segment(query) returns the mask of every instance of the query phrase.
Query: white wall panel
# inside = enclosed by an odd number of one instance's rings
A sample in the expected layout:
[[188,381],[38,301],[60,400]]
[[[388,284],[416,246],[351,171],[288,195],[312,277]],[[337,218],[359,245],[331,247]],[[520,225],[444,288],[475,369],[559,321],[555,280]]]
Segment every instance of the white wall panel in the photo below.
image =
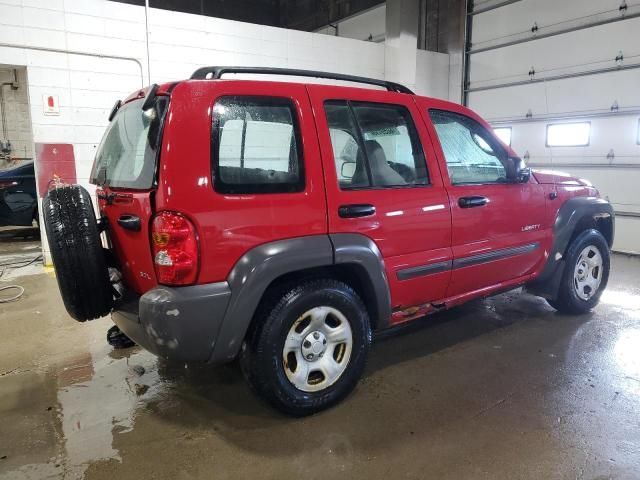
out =
[[533,115],[551,114],[584,113],[595,111],[608,111],[616,101],[620,109],[640,108],[640,97],[637,87],[640,83],[640,68],[633,70],[624,70],[610,73],[508,87],[469,93],[469,105],[488,119],[495,120],[506,118],[524,118],[530,109]]
[[61,11],[59,11],[48,9],[25,7],[23,9],[23,21],[25,27],[29,27],[54,30],[65,30],[65,14]]
[[615,228],[616,228],[614,245],[617,251],[635,254],[640,254],[640,244],[638,234],[640,230],[640,219],[636,218],[625,217],[617,216]]
[[17,5],[20,4],[25,7],[33,7],[46,9],[51,10],[64,10],[64,0],[48,0],[43,4],[43,0],[4,0],[2,1],[13,3]]
[[[493,83],[498,83],[508,80],[526,80],[531,67],[535,69],[537,77],[569,73],[606,66],[615,66],[614,58],[622,51],[628,64],[640,63],[640,17],[581,30],[475,54],[471,55],[471,86],[475,87]],[[599,66],[593,62],[603,62]]]
[[73,13],[67,13],[64,17],[66,30],[69,32],[78,33],[98,35],[105,35],[105,24],[106,20],[103,18],[79,14]]
[[417,94],[424,95],[447,100],[449,99],[449,68],[450,56],[446,54],[421,50],[417,50],[416,83],[415,90]]
[[[530,30],[536,22],[541,29],[547,26],[577,19],[589,20],[584,18],[606,11],[618,9],[622,0],[524,0],[475,16],[473,20],[473,44],[479,46],[483,43],[496,39],[504,40],[508,37]],[[638,5],[638,0],[626,0],[629,6]]]

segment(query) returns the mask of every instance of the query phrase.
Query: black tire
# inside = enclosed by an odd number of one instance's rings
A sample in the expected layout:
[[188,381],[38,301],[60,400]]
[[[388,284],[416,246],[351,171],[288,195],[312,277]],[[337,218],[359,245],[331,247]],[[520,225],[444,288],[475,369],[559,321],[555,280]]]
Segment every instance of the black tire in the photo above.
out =
[[[317,279],[304,281],[296,286],[290,286],[270,291],[256,313],[253,324],[242,350],[240,362],[244,374],[250,385],[257,394],[277,409],[286,414],[298,417],[309,415],[328,408],[338,403],[353,390],[363,373],[371,341],[371,329],[367,311],[362,301],[353,289],[345,283],[331,279]],[[346,368],[334,383],[319,391],[307,392],[299,389],[289,380],[285,371],[283,352],[285,340],[295,322],[306,312],[315,307],[326,306],[339,310],[347,319],[352,333],[352,349]]]
[[90,194],[79,185],[70,185],[52,189],[46,195],[43,201],[43,212],[45,228],[61,295],[66,309],[72,318],[78,321],[92,320],[107,315],[111,310],[113,303],[113,294]]
[[[588,312],[598,304],[602,293],[606,287],[608,282],[610,266],[610,252],[608,243],[602,234],[598,230],[590,229],[579,234],[569,246],[564,258],[565,266],[557,298],[548,300],[549,304],[561,313],[576,315]],[[589,299],[584,299],[579,296],[574,285],[574,275],[581,251],[590,246],[595,246],[602,256],[602,269],[598,273],[600,277],[600,283],[595,293],[591,295]]]

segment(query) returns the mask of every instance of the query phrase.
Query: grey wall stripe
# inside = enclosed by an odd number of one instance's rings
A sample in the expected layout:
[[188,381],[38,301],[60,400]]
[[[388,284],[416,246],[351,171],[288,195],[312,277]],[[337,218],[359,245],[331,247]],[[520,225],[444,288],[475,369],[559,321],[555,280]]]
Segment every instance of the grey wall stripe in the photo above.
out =
[[507,248],[461,258],[453,260],[446,261],[398,270],[396,274],[398,280],[406,280],[422,276],[430,275],[443,272],[452,269],[462,268],[489,262],[523,254],[536,250],[540,246],[539,242],[532,243],[520,246]]

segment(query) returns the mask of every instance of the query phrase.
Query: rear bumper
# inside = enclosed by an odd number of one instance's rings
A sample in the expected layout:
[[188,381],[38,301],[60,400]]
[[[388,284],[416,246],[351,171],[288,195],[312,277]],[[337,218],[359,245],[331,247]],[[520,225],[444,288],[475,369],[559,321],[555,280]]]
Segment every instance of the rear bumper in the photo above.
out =
[[160,286],[149,291],[139,297],[134,295],[126,296],[112,313],[113,322],[130,338],[147,350],[161,357],[186,362],[207,362],[211,356],[219,329],[224,319],[231,294],[227,281],[218,283],[181,287],[170,287]]

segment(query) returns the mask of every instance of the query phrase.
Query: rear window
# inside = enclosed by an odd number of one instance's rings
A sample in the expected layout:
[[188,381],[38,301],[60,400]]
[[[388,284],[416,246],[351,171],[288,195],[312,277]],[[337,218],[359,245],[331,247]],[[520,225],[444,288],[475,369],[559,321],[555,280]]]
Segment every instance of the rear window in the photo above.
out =
[[283,98],[230,96],[220,98],[216,101],[213,112],[212,150],[213,154],[213,183],[216,191],[224,193],[263,193],[294,192],[304,190],[304,177],[300,133],[295,108],[291,100]]
[[161,143],[162,125],[169,101],[168,97],[159,96],[156,100],[154,106],[145,112],[141,109],[144,99],[132,101],[121,107],[114,119],[109,125],[98,148],[91,176],[91,183],[118,188],[139,189],[151,189],[154,184],[158,152]]

